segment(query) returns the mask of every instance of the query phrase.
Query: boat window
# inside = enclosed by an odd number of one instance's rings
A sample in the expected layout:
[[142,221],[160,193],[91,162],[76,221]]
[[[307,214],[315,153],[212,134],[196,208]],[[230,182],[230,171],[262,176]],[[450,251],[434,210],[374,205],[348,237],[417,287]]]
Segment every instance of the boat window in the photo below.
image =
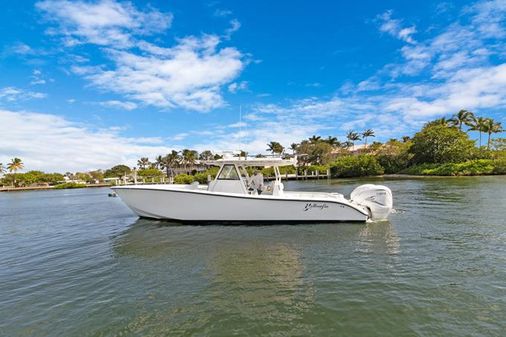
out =
[[239,180],[239,176],[237,171],[234,165],[227,164],[229,165],[224,165],[218,177],[218,180]]

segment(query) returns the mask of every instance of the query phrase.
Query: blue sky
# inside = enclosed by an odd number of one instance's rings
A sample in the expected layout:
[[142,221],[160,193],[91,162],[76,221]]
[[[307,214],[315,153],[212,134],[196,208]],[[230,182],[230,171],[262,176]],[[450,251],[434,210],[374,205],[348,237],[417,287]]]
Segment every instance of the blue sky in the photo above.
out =
[[0,13],[0,162],[6,162],[15,155],[23,159],[27,169],[74,171],[109,167],[117,163],[135,164],[137,158],[167,153],[171,149],[193,148],[215,150],[245,149],[252,153],[265,152],[266,143],[274,139],[287,146],[313,134],[337,136],[342,141],[347,131],[373,128],[379,141],[414,133],[427,120],[450,115],[464,108],[506,123],[506,0],[478,1],[352,1],[150,1],[45,1],[9,3]]

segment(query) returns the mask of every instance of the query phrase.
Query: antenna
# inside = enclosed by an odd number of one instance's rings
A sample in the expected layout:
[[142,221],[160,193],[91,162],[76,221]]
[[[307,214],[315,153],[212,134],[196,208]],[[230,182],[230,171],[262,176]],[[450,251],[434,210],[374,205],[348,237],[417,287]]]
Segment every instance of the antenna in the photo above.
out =
[[[240,127],[239,138],[240,147],[239,151],[242,151],[243,144],[242,143],[242,105],[240,105],[239,114],[239,125]],[[240,158],[240,153],[239,156]]]

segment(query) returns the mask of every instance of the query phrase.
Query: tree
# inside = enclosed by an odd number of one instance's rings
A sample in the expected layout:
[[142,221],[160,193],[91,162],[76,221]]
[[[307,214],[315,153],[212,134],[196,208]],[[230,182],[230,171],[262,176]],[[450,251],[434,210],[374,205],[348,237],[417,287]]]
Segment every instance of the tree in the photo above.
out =
[[298,148],[298,144],[296,143],[292,143],[290,146],[291,151],[292,149],[292,153],[294,156],[297,152]]
[[378,149],[376,156],[377,160],[384,169],[385,173],[391,174],[392,173],[397,173],[408,167],[410,163],[411,159],[413,155],[408,151],[412,145],[412,141],[406,141],[390,140]]
[[91,182],[93,182],[98,181],[99,182],[103,181],[104,177],[104,173],[100,170],[95,170],[97,171],[90,171],[89,174],[94,181]]
[[284,150],[284,147],[278,142],[271,141],[268,145],[267,143],[268,149],[266,150],[272,152],[273,156],[275,154],[282,154]]
[[479,133],[479,148],[481,148],[482,138],[482,132],[484,132],[486,125],[485,127],[486,122],[486,118],[480,117],[474,117],[473,121],[469,130],[472,131],[478,131]]
[[198,157],[198,152],[194,150],[187,149],[183,149],[182,152],[182,160],[185,167],[194,165]]
[[137,174],[141,177],[144,178],[156,178],[160,177],[164,175],[165,174],[158,169],[154,168],[146,168],[148,169],[143,169],[139,170]]
[[16,157],[16,158],[11,159],[11,161],[12,162],[8,163],[7,168],[9,171],[9,172],[14,173],[14,177],[13,184],[16,185],[16,177],[15,173],[19,170],[23,169],[24,165],[22,162],[22,160]]
[[124,165],[117,165],[105,171],[104,176],[107,178],[111,178],[122,177],[130,174],[131,170],[128,166]]
[[311,143],[316,143],[320,141],[321,141],[321,137],[319,136],[314,135],[308,139]]
[[482,131],[488,134],[487,149],[490,149],[491,139],[492,132],[493,133],[500,133],[504,131],[500,122],[496,122],[492,119],[490,118],[486,118],[484,122],[483,129]]
[[3,175],[4,172],[5,174],[6,170],[4,166],[3,163],[0,163],[0,176]]
[[354,142],[359,140],[361,139],[360,135],[356,132],[352,131],[349,131],[346,137],[350,141],[352,145],[352,149],[354,150]]
[[474,141],[470,140],[467,134],[455,128],[449,128],[443,125],[426,126],[420,132],[416,133],[412,140],[413,144],[409,150],[413,156],[412,161],[414,164],[431,163],[446,163],[451,162],[456,163],[464,161],[470,158],[474,149]]
[[363,176],[380,175],[384,173],[383,169],[374,156],[366,154],[361,154],[363,155],[351,156],[351,155],[340,157],[333,163],[331,164],[330,169],[332,177],[356,177]]
[[140,170],[145,169],[150,166],[150,163],[149,158],[145,157],[141,157],[137,162],[137,164]]
[[166,171],[166,176],[169,177],[174,174],[173,173],[173,168],[177,166],[181,161],[181,158],[178,152],[179,151],[172,150],[171,153],[167,154],[167,155],[162,157],[161,160],[160,165],[160,169],[162,169]]
[[474,118],[474,114],[473,112],[463,109],[456,113],[450,121],[451,125],[459,128],[460,132],[462,129],[462,125],[464,125],[471,126],[473,122]]
[[163,168],[162,167],[163,156],[159,155],[155,158],[155,160],[154,167],[159,169]]
[[341,145],[341,147],[347,150],[353,146],[353,143],[350,141],[348,140],[344,142]]
[[442,126],[449,127],[453,126],[453,123],[451,119],[448,119],[444,117],[437,119],[426,123],[423,128],[431,127],[432,126]]
[[322,141],[328,144],[333,147],[341,145],[337,138],[332,136],[328,136],[327,138]]
[[367,138],[370,137],[375,137],[375,134],[373,130],[371,129],[366,129],[362,134],[362,136],[364,140],[364,145],[366,149],[367,147]]
[[304,164],[310,163],[311,164],[318,164],[316,165],[325,164],[330,162],[333,148],[328,143],[321,141],[315,143],[307,140],[303,140],[300,144],[297,149],[300,161]]
[[211,151],[210,150],[206,150],[202,152],[201,152],[199,156],[199,160],[206,161],[213,160],[213,156],[214,157]]

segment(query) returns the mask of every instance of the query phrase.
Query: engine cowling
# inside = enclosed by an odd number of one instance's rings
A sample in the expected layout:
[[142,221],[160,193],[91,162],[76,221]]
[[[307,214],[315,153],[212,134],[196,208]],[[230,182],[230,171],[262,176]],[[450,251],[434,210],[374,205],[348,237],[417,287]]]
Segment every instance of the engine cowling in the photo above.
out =
[[387,219],[393,207],[393,199],[391,190],[387,187],[382,185],[364,184],[353,190],[350,196],[351,201],[366,207],[370,210],[372,220],[383,220]]

